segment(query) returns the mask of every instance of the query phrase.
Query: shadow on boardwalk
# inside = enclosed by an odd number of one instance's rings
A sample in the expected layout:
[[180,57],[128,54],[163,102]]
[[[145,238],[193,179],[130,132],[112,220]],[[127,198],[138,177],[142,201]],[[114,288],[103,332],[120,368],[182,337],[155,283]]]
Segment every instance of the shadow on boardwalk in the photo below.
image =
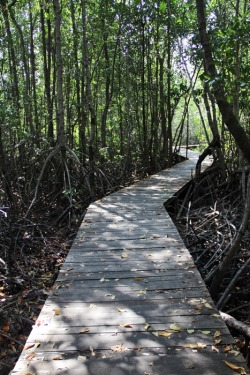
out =
[[240,355],[236,357],[230,347],[233,343],[233,339],[219,315],[197,270],[174,225],[165,210],[163,204],[190,179],[191,171],[195,165],[197,155],[191,152],[191,159],[150,177],[145,180],[93,203],[89,208],[65,263],[62,268],[51,295],[44,306],[22,354],[12,374],[25,375],[30,374],[111,375],[140,374],[147,375],[232,374],[232,370],[223,361],[231,362],[244,367],[244,360]]

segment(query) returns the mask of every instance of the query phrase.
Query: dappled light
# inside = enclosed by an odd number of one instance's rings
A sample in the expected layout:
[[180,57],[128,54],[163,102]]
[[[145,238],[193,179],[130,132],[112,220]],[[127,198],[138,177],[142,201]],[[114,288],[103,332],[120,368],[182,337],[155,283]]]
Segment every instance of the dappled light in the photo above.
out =
[[[54,287],[44,306],[28,339],[23,352],[12,374],[24,375],[27,368],[38,373],[86,374],[101,375],[106,374],[163,374],[166,368],[168,374],[200,373],[210,375],[220,368],[224,375],[231,373],[223,361],[229,358],[233,351],[233,339],[217,311],[199,274],[172,221],[163,207],[163,202],[188,180],[190,168],[193,162],[189,161],[169,171],[167,170],[143,181],[145,189],[141,190],[141,182],[90,205],[73,245],[55,283]],[[167,193],[164,185],[155,192],[150,189],[156,180],[168,182],[169,174],[170,180]],[[235,366],[241,367],[243,360],[239,354],[237,358],[231,356]],[[226,355],[223,351],[224,346],[229,348]]]

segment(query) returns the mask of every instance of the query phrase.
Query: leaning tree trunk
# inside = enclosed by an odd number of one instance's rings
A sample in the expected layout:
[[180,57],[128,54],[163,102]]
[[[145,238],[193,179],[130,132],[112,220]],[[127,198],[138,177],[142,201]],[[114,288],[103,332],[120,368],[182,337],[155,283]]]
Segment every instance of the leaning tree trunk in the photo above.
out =
[[229,131],[235,139],[237,145],[242,152],[245,158],[250,162],[250,139],[245,131],[241,125],[230,104],[226,98],[223,87],[221,83],[218,79],[218,75],[216,69],[212,53],[211,45],[208,37],[206,27],[205,0],[196,0],[196,4],[198,24],[201,44],[202,44],[204,54],[204,58],[207,72],[214,81],[213,88],[213,92],[223,120],[227,127]]

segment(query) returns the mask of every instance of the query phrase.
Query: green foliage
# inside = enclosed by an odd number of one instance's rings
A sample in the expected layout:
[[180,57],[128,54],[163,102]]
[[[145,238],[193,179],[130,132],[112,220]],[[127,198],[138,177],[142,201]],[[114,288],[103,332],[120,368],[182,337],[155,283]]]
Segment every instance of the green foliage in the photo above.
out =
[[[234,102],[237,93],[239,100],[239,111],[244,125],[249,127],[250,110],[249,95],[249,52],[250,16],[249,9],[240,2],[240,10],[237,15],[233,6],[222,1],[210,1],[208,9],[209,35],[212,41],[218,76],[212,82],[201,66],[203,58],[198,36],[195,1],[159,0],[151,2],[139,0],[92,0],[85,2],[86,25],[83,21],[81,3],[70,0],[61,0],[61,26],[64,106],[67,143],[84,163],[88,160],[89,143],[92,135],[96,165],[109,161],[126,169],[127,165],[151,167],[152,163],[159,167],[158,161],[162,152],[165,120],[167,129],[173,125],[175,131],[184,116],[185,120],[184,134],[189,131],[190,142],[204,142],[204,132],[195,103],[203,106],[203,85],[208,82],[211,90],[218,79],[223,83],[228,96]],[[57,62],[55,58],[56,45],[53,1],[18,1],[11,9],[15,18],[8,12],[9,32],[2,9],[0,15],[1,68],[0,73],[0,113],[4,150],[15,150],[21,140],[34,143],[31,157],[47,148],[52,143],[48,136],[50,125],[54,134],[54,145],[57,140],[57,105],[56,80]],[[163,61],[163,74],[160,78],[160,61]],[[87,48],[84,44],[83,36],[86,30]],[[188,104],[189,126],[185,113]],[[171,146],[171,131],[166,133]],[[202,106],[202,113],[207,124],[206,113]],[[95,132],[91,133],[94,116]],[[44,31],[42,27],[42,14],[44,18]],[[20,28],[23,35],[23,43],[20,37]],[[87,73],[90,84],[87,89]],[[89,109],[92,102],[92,113]],[[239,55],[237,61],[236,50]]]

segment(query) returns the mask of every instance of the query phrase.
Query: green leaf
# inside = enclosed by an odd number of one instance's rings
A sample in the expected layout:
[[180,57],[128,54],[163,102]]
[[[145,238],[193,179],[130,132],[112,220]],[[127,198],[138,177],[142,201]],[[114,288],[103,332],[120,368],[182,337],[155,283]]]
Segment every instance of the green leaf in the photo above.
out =
[[166,10],[166,2],[165,1],[161,1],[159,9],[161,13],[164,13]]
[[175,331],[178,332],[182,331],[182,328],[174,324],[171,324],[170,326],[170,330],[171,329]]
[[211,333],[211,331],[205,330],[200,330],[201,333],[207,335]]

